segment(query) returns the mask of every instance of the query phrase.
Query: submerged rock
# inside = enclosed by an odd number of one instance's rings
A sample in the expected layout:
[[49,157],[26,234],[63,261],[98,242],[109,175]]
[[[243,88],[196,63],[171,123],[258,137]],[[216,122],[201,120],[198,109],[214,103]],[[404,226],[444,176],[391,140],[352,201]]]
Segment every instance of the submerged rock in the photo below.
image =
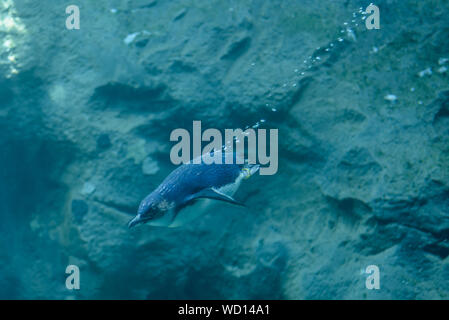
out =
[[112,145],[110,139],[110,138],[108,134],[102,134],[98,137],[97,142],[97,148],[100,150],[108,149]]
[[76,200],[72,200],[71,207],[72,214],[76,223],[81,223],[81,222],[83,218],[88,212],[89,208],[86,202],[82,200],[80,200],[74,199]]
[[142,172],[146,175],[153,175],[159,172],[160,169],[156,161],[151,158],[152,157],[148,157],[144,159],[142,165]]
[[[447,299],[449,295],[447,261],[449,252],[449,105],[445,50],[448,38],[447,17],[440,13],[449,11],[449,1],[437,0],[433,6],[412,0],[394,1],[381,9],[382,31],[366,30],[363,9],[355,1],[271,1],[259,2],[191,1],[190,6],[179,0],[86,1],[81,9],[81,30],[64,30],[63,12],[50,2],[41,2],[39,14],[26,0],[9,1],[0,12],[0,108],[0,298],[53,299],[144,299],[148,298],[225,299],[261,298],[266,299]],[[130,232],[125,226],[143,199],[176,167],[170,161],[170,132],[177,128],[191,129],[193,120],[201,120],[205,128],[274,128],[279,130],[279,170],[275,176],[259,176],[244,182],[238,195],[248,207],[242,209],[219,204],[201,219],[181,229],[152,228],[145,225]],[[66,292],[63,274],[68,263],[80,264],[83,282],[80,292]],[[366,290],[366,266],[375,264],[381,269],[381,290]]]

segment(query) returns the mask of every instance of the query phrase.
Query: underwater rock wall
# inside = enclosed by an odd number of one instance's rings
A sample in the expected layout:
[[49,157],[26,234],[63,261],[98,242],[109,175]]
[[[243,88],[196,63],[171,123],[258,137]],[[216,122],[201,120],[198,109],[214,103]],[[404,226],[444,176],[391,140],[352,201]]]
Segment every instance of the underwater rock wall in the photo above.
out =
[[[377,1],[381,11],[381,30],[366,30],[360,11],[369,1],[154,1],[147,0],[80,2],[81,30],[66,30],[65,1],[40,2],[17,0],[6,2],[1,10],[0,52],[0,299],[89,299],[98,298],[131,299],[199,298],[248,299],[376,299],[449,298],[449,91],[445,58],[449,58],[448,1]],[[136,211],[139,203],[174,168],[169,159],[171,129],[192,127],[192,120],[201,120],[204,128],[243,128],[264,119],[264,128],[279,128],[279,172],[273,176],[256,176],[245,182],[236,197],[247,204],[247,209],[220,205],[197,222],[180,229],[141,227],[129,231],[125,224]],[[65,266],[75,264],[81,268],[81,291],[68,291],[65,287]],[[366,290],[363,270],[374,263],[381,269],[381,290]]]

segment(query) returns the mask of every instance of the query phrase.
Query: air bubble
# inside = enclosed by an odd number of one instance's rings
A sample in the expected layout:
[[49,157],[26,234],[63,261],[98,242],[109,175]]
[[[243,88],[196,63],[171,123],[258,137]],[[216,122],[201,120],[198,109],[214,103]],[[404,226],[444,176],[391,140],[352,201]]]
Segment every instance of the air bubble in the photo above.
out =
[[388,101],[393,102],[397,100],[397,96],[393,94],[386,94],[388,95],[384,96],[384,99]]
[[449,61],[449,59],[447,58],[439,58],[438,63],[440,65],[442,65]]
[[448,67],[442,66],[437,70],[437,72],[443,74],[441,73],[446,73],[448,69],[446,68]]
[[432,70],[429,66],[429,68],[427,68],[419,72],[418,71],[418,76],[421,77],[423,77],[427,75],[429,76],[432,75]]

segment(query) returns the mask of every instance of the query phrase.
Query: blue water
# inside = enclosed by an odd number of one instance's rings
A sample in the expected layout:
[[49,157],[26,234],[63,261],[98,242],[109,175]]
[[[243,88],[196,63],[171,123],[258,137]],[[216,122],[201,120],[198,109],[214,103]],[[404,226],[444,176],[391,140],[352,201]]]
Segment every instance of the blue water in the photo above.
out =
[[[367,10],[371,1],[259,1],[101,0],[75,3],[71,7],[64,1],[1,0],[0,13],[0,299],[447,299],[449,270],[449,94],[447,69],[449,65],[449,5],[447,1],[382,0],[373,3],[378,10]],[[257,162],[264,168],[259,151],[266,136],[266,156],[277,163],[275,173],[243,175],[238,190],[220,190],[245,206],[234,205],[209,197],[209,205],[196,207],[197,219],[175,229],[142,224],[129,229],[127,223],[137,214],[140,203],[179,165],[170,155],[178,140],[169,137],[177,128],[189,135],[189,160],[195,155],[193,121],[201,121],[201,135],[211,128],[223,138],[208,151],[229,148],[225,129],[253,130],[257,144],[243,149],[246,156],[257,153]],[[184,191],[212,178],[199,173],[173,185]],[[155,203],[154,214],[172,214],[172,199]]]

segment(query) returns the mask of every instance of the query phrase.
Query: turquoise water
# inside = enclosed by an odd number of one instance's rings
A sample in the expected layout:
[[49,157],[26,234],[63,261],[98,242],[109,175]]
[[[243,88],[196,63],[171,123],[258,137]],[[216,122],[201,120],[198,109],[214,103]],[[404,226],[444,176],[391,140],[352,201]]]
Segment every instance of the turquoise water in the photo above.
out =
[[[374,11],[365,12],[371,1],[223,1],[103,0],[74,2],[70,9],[65,1],[0,0],[0,299],[447,299],[449,270],[449,94],[447,69],[449,65],[449,5],[448,1],[377,0],[379,29],[367,27],[366,19],[375,26]],[[194,141],[194,121],[201,121],[202,131],[215,128],[223,137],[215,149],[227,144],[225,129],[253,129],[256,135],[265,128],[271,160],[278,163],[273,174],[243,176],[238,190],[224,190],[245,207],[214,200],[193,210],[199,217],[177,228],[157,227],[147,223],[128,228],[127,223],[137,214],[140,203],[178,166],[170,155],[176,143],[169,138],[174,129],[184,129]],[[179,188],[184,191],[199,181],[190,176]],[[167,213],[172,201],[160,202],[159,212]],[[247,154],[257,152],[263,140],[258,136],[256,149],[246,148]],[[268,138],[276,129],[277,141]],[[201,182],[211,178],[199,175]]]

